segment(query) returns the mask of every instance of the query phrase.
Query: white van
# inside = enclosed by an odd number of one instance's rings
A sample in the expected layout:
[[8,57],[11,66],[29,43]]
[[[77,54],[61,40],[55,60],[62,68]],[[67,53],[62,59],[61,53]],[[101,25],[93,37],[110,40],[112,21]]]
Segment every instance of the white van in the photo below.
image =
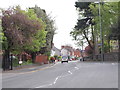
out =
[[68,63],[68,56],[62,56],[62,58],[61,63],[66,62]]

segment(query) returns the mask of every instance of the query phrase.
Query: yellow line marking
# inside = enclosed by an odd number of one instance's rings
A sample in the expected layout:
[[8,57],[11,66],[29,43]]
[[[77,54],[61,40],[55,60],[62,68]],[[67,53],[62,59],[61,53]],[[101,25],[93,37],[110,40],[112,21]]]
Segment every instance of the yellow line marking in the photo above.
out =
[[23,73],[17,73],[20,74],[25,74],[35,72],[47,69],[53,67],[55,65],[52,65],[47,67],[41,68],[33,71],[23,72],[25,73],[21,72]]

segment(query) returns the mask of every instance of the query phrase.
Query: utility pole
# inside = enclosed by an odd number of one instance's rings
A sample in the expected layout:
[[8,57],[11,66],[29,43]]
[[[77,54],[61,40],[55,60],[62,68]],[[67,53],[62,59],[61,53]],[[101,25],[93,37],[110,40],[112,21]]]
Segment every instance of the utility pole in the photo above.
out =
[[101,4],[100,6],[101,1],[102,0],[100,0],[99,5],[99,16],[100,28],[100,33],[101,45],[101,60],[104,61],[104,49],[103,51],[104,47],[103,44],[104,46],[103,40],[103,36],[102,31],[103,33],[102,29],[102,25],[101,14]]

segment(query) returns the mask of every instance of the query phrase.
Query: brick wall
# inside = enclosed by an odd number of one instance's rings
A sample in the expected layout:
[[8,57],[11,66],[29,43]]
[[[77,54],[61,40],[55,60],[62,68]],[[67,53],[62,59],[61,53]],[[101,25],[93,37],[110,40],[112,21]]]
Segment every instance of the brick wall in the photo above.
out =
[[35,62],[41,64],[48,64],[48,56],[42,55],[38,55],[37,57],[36,55],[36,59]]
[[79,50],[75,50],[74,52],[74,56],[79,57],[81,56],[81,54]]

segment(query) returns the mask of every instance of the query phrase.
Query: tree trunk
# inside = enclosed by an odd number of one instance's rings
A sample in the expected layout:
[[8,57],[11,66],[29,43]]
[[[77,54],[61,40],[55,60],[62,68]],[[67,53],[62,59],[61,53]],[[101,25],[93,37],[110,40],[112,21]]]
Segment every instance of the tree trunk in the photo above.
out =
[[34,53],[31,53],[32,63],[35,63],[36,56],[36,52],[32,52]]
[[91,48],[92,50],[93,48],[86,34],[85,30],[84,29],[83,33],[88,43]]
[[10,68],[10,51],[9,50],[5,50],[4,54],[3,54],[2,67],[4,71],[7,70],[11,69]]

